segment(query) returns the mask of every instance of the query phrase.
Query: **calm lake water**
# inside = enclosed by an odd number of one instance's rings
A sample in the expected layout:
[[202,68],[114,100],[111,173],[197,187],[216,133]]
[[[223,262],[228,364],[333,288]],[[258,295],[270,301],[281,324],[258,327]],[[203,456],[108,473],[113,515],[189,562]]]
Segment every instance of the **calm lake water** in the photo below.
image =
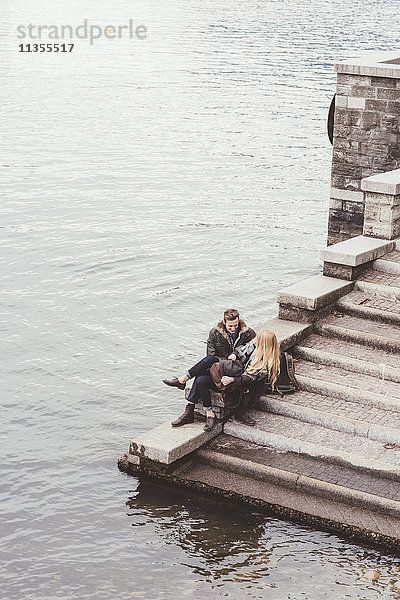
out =
[[[0,29],[2,91],[0,267],[1,287],[2,382],[1,551],[2,598],[9,600],[78,599],[272,598],[279,599],[400,598],[400,579],[395,558],[344,542],[334,536],[248,512],[249,508],[228,509],[221,503],[141,482],[118,471],[116,461],[127,449],[130,438],[181,413],[182,396],[165,388],[160,379],[181,371],[203,353],[207,333],[227,306],[238,307],[248,324],[255,325],[276,315],[276,290],[320,271],[318,253],[326,238],[331,150],[325,131],[326,115],[335,86],[333,62],[371,50],[392,50],[398,42],[399,2],[299,0],[234,3],[227,0],[175,3],[164,0],[58,1],[3,0]],[[147,40],[78,40],[72,53],[20,53],[16,35],[18,24],[80,25],[85,21],[101,25],[144,24],[148,29]],[[371,583],[371,569],[382,572],[378,582]]]

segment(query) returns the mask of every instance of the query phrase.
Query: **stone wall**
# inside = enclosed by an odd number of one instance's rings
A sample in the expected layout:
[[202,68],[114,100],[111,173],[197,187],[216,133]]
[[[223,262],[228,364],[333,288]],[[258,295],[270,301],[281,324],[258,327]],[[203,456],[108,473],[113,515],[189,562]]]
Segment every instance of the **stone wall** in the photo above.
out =
[[400,238],[400,169],[397,169],[363,179],[361,185],[364,192],[365,205],[363,234],[366,236],[389,240]]
[[336,243],[363,233],[364,216],[364,194],[361,188],[361,179],[369,176],[400,168],[400,58],[388,54],[336,65],[337,81],[331,183],[331,193],[328,232],[328,245]]

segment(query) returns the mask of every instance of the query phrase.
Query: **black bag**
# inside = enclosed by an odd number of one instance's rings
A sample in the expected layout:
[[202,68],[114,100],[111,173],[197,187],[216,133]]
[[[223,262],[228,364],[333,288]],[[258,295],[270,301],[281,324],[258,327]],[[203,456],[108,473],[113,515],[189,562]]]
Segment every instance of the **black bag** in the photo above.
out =
[[285,352],[282,352],[280,356],[280,371],[273,390],[270,383],[267,383],[267,393],[276,393],[281,396],[287,394],[293,393],[300,388],[295,376],[294,364],[293,357]]

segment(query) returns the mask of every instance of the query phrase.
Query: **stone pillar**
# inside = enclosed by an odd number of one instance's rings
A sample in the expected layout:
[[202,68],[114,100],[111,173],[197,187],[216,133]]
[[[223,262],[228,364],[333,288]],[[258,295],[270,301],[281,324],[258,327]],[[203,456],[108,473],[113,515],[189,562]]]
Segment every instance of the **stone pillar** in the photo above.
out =
[[365,58],[335,65],[337,79],[331,183],[331,193],[328,230],[328,246],[362,234],[364,218],[364,195],[361,188],[361,180],[369,176],[399,168],[400,164],[400,52],[369,55]]
[[392,240],[400,237],[400,169],[391,171],[362,179],[361,186],[365,193],[365,207],[363,235],[370,237]]

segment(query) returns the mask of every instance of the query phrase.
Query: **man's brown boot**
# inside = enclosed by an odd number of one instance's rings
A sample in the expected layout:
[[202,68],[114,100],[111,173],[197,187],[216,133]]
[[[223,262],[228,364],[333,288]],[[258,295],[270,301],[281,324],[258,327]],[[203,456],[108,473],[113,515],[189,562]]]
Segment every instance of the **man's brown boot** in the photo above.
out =
[[177,419],[171,423],[172,427],[177,427],[194,422],[194,404],[188,404],[185,409],[184,413],[177,418],[179,419]]
[[170,379],[172,380],[163,379],[163,382],[167,385],[171,387],[176,387],[182,390],[184,390],[186,386],[186,384],[179,381],[179,379],[175,377],[176,378]]

